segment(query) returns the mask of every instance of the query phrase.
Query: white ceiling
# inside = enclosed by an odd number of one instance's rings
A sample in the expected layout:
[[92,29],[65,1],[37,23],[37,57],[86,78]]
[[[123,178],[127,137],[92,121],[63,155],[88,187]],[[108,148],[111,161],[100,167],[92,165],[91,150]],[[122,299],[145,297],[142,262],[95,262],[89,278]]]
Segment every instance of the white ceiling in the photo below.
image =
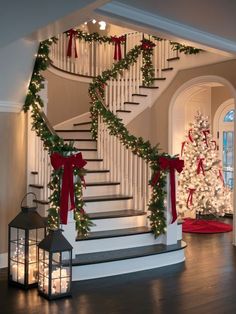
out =
[[119,0],[117,1],[111,1],[95,11],[99,14],[104,15],[114,20],[118,23],[124,23],[129,26],[133,24],[134,26],[143,28],[150,32],[163,35],[172,39],[182,38],[188,41],[198,43],[204,46],[209,46],[218,49],[222,49],[229,52],[236,53],[236,0]]

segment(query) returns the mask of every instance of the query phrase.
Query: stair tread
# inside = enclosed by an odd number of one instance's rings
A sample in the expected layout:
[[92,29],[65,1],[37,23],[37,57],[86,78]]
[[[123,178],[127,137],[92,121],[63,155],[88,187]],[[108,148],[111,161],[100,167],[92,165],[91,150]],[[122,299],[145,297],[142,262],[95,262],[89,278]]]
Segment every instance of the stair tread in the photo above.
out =
[[135,102],[129,101],[131,102],[128,101],[123,103],[126,104],[137,105],[141,104],[139,102]]
[[44,186],[39,184],[29,184],[30,188],[31,187],[42,189],[44,188]]
[[68,138],[64,138],[64,141],[77,141],[75,142],[81,141],[86,142],[84,141],[92,142],[96,142],[96,140],[92,139],[80,139]]
[[90,121],[86,121],[88,122],[75,123],[72,125],[76,126],[83,125],[87,125],[93,123]]
[[91,132],[91,130],[89,129],[86,130],[84,129],[85,130],[81,129],[82,130],[76,129],[68,129],[62,130],[64,129],[57,129],[59,130],[55,130],[55,132],[64,132],[68,133],[79,132]]
[[186,243],[180,239],[176,244],[169,245],[161,244],[156,244],[138,247],[121,249],[108,251],[98,252],[94,253],[78,254],[74,260],[73,258],[73,266],[75,266],[109,262],[128,259],[141,257],[159,254],[166,253],[173,251],[177,251],[186,247]]
[[31,174],[36,175],[39,173],[36,171],[31,171]]
[[179,60],[181,58],[179,57],[173,57],[171,58],[167,58],[167,61],[172,61]]
[[159,80],[157,81],[161,80],[160,81],[162,80],[166,80],[165,76],[164,78],[154,78],[154,80]]
[[103,186],[114,185],[118,185],[121,183],[119,182],[114,182],[106,181],[102,182],[103,181],[99,182],[92,182],[86,183],[86,186]]
[[40,204],[44,205],[48,205],[49,203],[49,201],[43,200],[34,200],[34,202]]
[[101,162],[104,160],[102,159],[96,158],[98,159],[94,158],[86,158],[85,160],[89,162]]
[[140,85],[139,88],[153,89],[159,89],[159,87],[157,86],[148,86]]
[[115,111],[118,112],[122,112],[131,113],[131,111],[129,110],[123,110],[119,109]]
[[117,210],[109,211],[105,212],[93,213],[88,214],[91,219],[100,219],[111,218],[128,217],[133,216],[146,215],[146,213],[140,210],[129,209],[125,209],[123,210]]
[[96,239],[107,238],[125,236],[135,235],[138,234],[151,233],[150,229],[148,227],[144,226],[140,227],[126,228],[121,229],[109,230],[101,231],[91,232],[85,237],[81,236],[77,237],[76,241]]
[[135,93],[131,95],[134,96],[138,96],[143,97],[147,97],[149,95],[143,94]]
[[79,151],[97,151],[97,148],[79,148]]
[[168,67],[170,68],[162,68],[161,71],[168,71],[173,70],[173,67]]
[[110,170],[104,169],[87,169],[86,172],[89,173],[106,173],[110,172]]
[[108,195],[96,196],[92,196],[84,197],[84,202],[94,202],[105,201],[122,200],[126,200],[131,199],[134,197],[120,194],[115,194],[113,195]]

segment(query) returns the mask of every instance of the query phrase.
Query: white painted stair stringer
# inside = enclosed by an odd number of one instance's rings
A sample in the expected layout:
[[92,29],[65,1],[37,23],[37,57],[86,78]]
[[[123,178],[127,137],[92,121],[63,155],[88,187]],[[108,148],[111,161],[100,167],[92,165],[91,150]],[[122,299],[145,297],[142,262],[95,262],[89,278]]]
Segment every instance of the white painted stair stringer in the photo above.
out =
[[139,93],[147,95],[148,97],[133,96],[132,101],[141,103],[136,106],[126,104],[125,107],[126,110],[131,110],[130,114],[119,112],[118,117],[122,119],[124,124],[126,125],[130,122],[143,111],[147,108],[152,106],[160,96],[168,87],[179,71],[202,66],[216,63],[221,62],[232,59],[232,57],[228,57],[208,52],[201,52],[196,55],[186,55],[182,53],[179,54],[180,60],[169,61],[169,66],[174,68],[173,70],[167,71],[162,71],[162,76],[166,78],[166,80],[159,80],[155,82],[155,86],[160,87],[157,89],[140,88]]

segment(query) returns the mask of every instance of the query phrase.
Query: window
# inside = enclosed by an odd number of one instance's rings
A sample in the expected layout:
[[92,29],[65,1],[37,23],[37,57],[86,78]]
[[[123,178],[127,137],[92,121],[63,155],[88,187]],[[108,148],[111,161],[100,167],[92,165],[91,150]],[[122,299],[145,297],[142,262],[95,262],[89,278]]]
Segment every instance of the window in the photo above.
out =
[[234,109],[229,111],[228,111],[224,118],[224,122],[233,122],[234,120],[234,113],[235,113]]

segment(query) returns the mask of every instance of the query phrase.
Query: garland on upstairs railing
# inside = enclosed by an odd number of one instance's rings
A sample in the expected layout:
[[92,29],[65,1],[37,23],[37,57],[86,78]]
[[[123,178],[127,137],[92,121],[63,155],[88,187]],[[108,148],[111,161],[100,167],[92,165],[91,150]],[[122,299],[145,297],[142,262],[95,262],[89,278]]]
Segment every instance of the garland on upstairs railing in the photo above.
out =
[[[178,43],[179,42],[169,41],[172,48],[172,50],[182,52],[185,54],[189,54],[189,55],[193,54],[197,54],[203,51],[202,49],[197,48],[190,46]],[[161,41],[165,39],[152,35],[151,37],[158,41]]]
[[[140,46],[136,46],[128,53],[126,57],[119,62],[113,65],[112,69],[104,71],[101,75],[97,76],[90,85],[89,92],[92,104],[90,111],[92,120],[92,134],[94,139],[97,139],[98,116],[100,115],[107,126],[109,130],[109,134],[118,137],[122,144],[127,148],[131,149],[132,152],[143,159],[150,164],[153,174],[159,171],[160,175],[157,185],[153,186],[153,191],[151,199],[148,205],[151,214],[147,217],[150,219],[151,229],[155,236],[156,237],[166,232],[165,206],[164,203],[166,193],[165,191],[166,181],[165,174],[161,171],[160,166],[158,161],[160,156],[157,146],[152,147],[149,141],[144,141],[144,139],[140,137],[138,138],[130,134],[120,119],[104,106],[100,98],[104,99],[104,89],[106,84],[109,79],[116,79],[118,75],[122,73],[123,70],[129,69],[130,66],[136,62],[140,53],[147,48],[146,46],[147,42],[145,41]],[[148,40],[148,52],[151,48],[149,46],[151,42]],[[98,98],[98,92],[100,96]]]
[[[51,128],[47,124],[40,111],[40,107],[43,107],[43,101],[38,93],[43,87],[44,78],[40,72],[46,70],[50,63],[49,54],[52,43],[56,41],[56,37],[48,40],[46,40],[40,43],[32,75],[23,109],[26,113],[31,108],[32,128],[41,139],[43,141],[44,149],[48,150],[49,154],[57,152],[65,157],[79,150],[74,147],[72,141],[68,144],[63,142],[65,141],[49,129]],[[85,174],[85,168],[74,168],[73,173],[75,177],[74,189],[75,199],[75,206],[74,217],[78,234],[79,235],[86,236],[93,224],[84,210],[84,203],[82,195],[82,181]],[[59,228],[60,222],[60,216],[59,212],[60,206],[60,189],[63,172],[62,168],[52,171],[51,175],[51,179],[48,185],[48,187],[53,191],[49,199],[50,205],[48,212],[48,228],[55,229]]]

